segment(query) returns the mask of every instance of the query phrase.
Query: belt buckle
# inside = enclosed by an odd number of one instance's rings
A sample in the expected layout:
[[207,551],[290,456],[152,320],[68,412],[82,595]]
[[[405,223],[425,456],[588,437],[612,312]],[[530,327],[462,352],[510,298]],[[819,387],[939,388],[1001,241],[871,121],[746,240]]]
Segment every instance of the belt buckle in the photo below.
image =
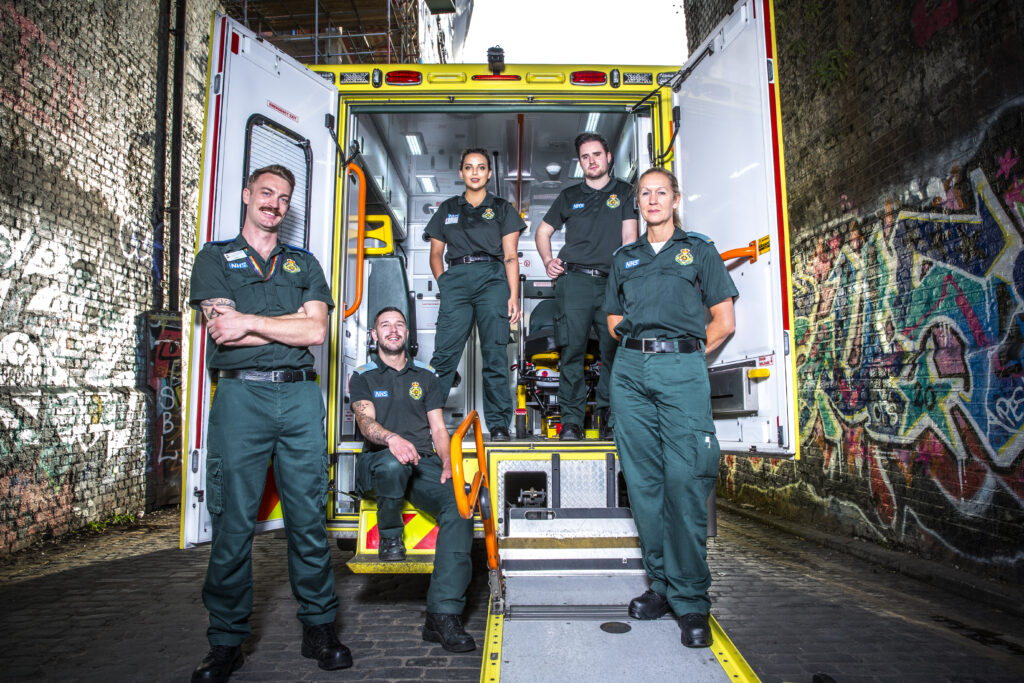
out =
[[285,376],[287,373],[287,371],[278,370],[271,372],[271,381],[274,383],[286,382],[288,380]]
[[658,340],[655,338],[645,338],[641,339],[642,345],[642,352],[646,354],[653,353],[658,353],[654,345]]

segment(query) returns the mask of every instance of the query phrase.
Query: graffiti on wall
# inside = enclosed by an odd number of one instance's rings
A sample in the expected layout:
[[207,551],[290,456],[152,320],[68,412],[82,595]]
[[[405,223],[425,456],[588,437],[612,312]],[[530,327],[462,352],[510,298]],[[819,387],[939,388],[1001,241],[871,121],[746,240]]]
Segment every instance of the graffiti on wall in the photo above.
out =
[[147,386],[153,406],[149,427],[151,448],[148,466],[152,491],[151,498],[152,504],[158,507],[177,504],[180,498],[182,454],[181,411],[181,343],[182,321],[180,314],[153,313],[146,316]]
[[[1024,507],[1024,168],[1015,140],[996,148],[991,140],[970,162],[953,168],[947,176],[913,184],[885,199],[879,212],[865,217],[848,209],[843,217],[802,234],[816,236],[794,251],[794,300],[801,445],[812,456],[800,462],[752,459],[749,465],[766,481],[806,496],[876,537],[918,546],[939,547],[985,564],[1012,565],[1024,559],[1013,525]],[[730,459],[728,487],[734,487],[739,459]]]

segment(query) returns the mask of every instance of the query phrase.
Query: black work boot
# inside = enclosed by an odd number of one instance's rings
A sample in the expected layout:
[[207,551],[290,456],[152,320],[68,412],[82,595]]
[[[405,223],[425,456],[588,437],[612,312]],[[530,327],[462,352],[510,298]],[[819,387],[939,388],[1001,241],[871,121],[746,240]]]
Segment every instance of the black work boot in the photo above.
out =
[[445,650],[458,653],[471,651],[475,649],[475,641],[463,628],[460,615],[454,614],[428,613],[422,635],[424,641],[440,643]]
[[653,590],[648,589],[641,595],[630,601],[629,608],[629,614],[633,619],[647,620],[658,619],[668,613],[670,608],[669,604],[666,598]]
[[614,436],[614,432],[612,423],[610,410],[605,409],[602,413],[600,419],[600,425],[599,438],[602,440],[613,440]]
[[353,666],[353,660],[349,649],[338,641],[336,636],[334,624],[330,623],[303,626],[303,637],[301,653],[304,657],[316,660],[320,668],[326,670],[333,670],[347,668]]
[[402,536],[396,537],[382,537],[379,539],[378,556],[379,560],[387,562],[394,561],[403,561],[406,557],[406,550]]
[[191,681],[196,682],[223,683],[227,681],[232,673],[243,665],[244,659],[240,646],[231,646],[213,645],[210,650],[197,668],[192,672]]
[[559,436],[560,440],[572,441],[583,440],[583,432],[581,427],[574,423],[568,422],[563,424]]
[[711,646],[713,642],[713,638],[708,619],[708,615],[697,613],[689,613],[679,617],[678,621],[681,629],[681,641],[687,648],[706,648]]

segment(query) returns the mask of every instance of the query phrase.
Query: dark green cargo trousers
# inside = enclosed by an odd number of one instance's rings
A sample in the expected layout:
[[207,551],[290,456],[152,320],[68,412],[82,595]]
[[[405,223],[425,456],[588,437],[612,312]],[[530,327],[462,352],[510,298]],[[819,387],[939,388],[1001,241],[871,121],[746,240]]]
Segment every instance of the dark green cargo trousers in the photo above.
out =
[[709,381],[703,352],[650,354],[622,347],[618,349],[611,387],[612,410],[616,413],[615,441],[641,543],[644,565],[653,590],[666,596],[676,615],[710,612],[709,589],[711,578],[707,563],[707,502],[718,474],[720,452],[711,415]]
[[558,400],[562,424],[572,423],[582,426],[584,422],[587,392],[584,368],[585,354],[591,329],[595,330],[599,343],[601,370],[596,392],[596,407],[599,412],[608,407],[612,371],[617,345],[607,329],[607,315],[603,308],[607,279],[576,272],[566,272],[555,280],[554,290],[559,309],[559,316],[556,320],[556,341],[560,347]]
[[325,523],[328,486],[328,463],[324,423],[325,412],[319,385],[315,382],[274,383],[222,378],[217,386],[209,418],[206,470],[207,505],[212,523],[212,545],[202,599],[210,614],[208,638],[211,645],[239,645],[251,632],[248,619],[252,609],[253,595],[251,548],[255,524],[272,455],[275,481],[281,502],[287,541],[288,566],[292,592],[299,604],[297,616],[306,626],[334,622],[338,605]]
[[356,464],[356,486],[360,495],[375,498],[378,505],[377,522],[380,537],[401,537],[403,533],[402,508],[406,498],[418,509],[434,517],[439,527],[436,543],[434,566],[427,595],[427,611],[433,613],[461,614],[465,607],[465,593],[472,577],[471,549],[473,529],[473,522],[460,516],[455,499],[452,481],[440,482],[442,463],[436,454],[423,455],[416,466],[400,463],[389,450],[359,454]]
[[510,294],[504,265],[500,262],[480,262],[452,266],[442,274],[438,281],[441,298],[440,308],[436,325],[435,349],[430,363],[434,368],[439,380],[443,399],[447,401],[458,365],[474,322],[476,323],[481,351],[481,370],[484,396],[483,405],[484,420],[489,432],[497,427],[508,428],[512,419],[513,403],[509,379],[509,362],[507,351],[510,335],[508,304]]

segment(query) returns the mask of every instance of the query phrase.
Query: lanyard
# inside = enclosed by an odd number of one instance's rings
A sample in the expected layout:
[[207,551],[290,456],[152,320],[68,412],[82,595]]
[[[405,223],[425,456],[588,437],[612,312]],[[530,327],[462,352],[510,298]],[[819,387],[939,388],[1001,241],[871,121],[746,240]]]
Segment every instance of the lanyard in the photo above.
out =
[[253,267],[262,279],[265,282],[271,279],[274,275],[276,271],[277,264],[280,254],[280,252],[274,256],[274,257],[270,264],[268,273],[265,275],[254,258],[250,255],[248,255],[249,260]]

